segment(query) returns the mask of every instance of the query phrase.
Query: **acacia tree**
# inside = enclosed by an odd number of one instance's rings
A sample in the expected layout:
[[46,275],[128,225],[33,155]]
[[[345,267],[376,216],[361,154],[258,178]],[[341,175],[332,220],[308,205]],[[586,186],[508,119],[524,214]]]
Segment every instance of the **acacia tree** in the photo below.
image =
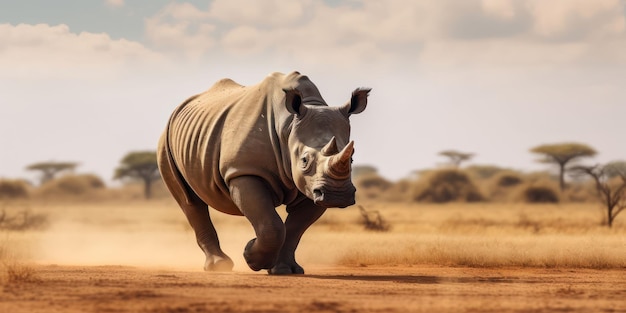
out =
[[604,169],[609,178],[612,178],[622,176],[626,176],[626,161],[614,161],[607,163],[604,167]]
[[561,192],[566,188],[565,179],[566,165],[571,162],[586,157],[592,157],[597,153],[594,149],[587,145],[579,143],[558,143],[556,144],[546,144],[534,147],[530,151],[534,153],[542,155],[544,157],[538,161],[544,163],[553,163],[558,165],[559,169],[559,179]]
[[120,166],[115,170],[114,179],[121,179],[128,178],[134,180],[141,180],[144,184],[144,195],[147,200],[152,197],[152,183],[161,178],[158,170],[156,152],[154,151],[137,151],[135,152],[129,152],[120,162]]
[[65,171],[73,171],[79,164],[75,162],[58,162],[51,161],[47,162],[41,162],[32,164],[26,167],[26,170],[35,171],[41,171],[40,184],[42,184],[55,178],[58,173]]
[[570,169],[575,173],[579,173],[586,174],[592,177],[596,184],[596,188],[606,208],[606,219],[608,227],[612,227],[613,221],[618,214],[626,209],[626,173],[617,173],[616,175],[621,178],[621,183],[613,184],[610,181],[611,175],[615,173],[609,164],[602,166],[577,166]]
[[466,161],[471,159],[474,155],[473,153],[466,153],[454,150],[445,150],[440,152],[439,151],[439,155],[444,156],[449,158],[449,162],[454,166],[458,168],[462,162]]

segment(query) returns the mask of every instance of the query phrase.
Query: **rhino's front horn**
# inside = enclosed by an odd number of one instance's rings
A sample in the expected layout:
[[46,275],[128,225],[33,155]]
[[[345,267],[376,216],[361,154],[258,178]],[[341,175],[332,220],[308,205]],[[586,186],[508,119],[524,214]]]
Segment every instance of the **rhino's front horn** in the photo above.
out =
[[336,154],[339,153],[338,146],[337,148],[336,138],[333,136],[329,142],[322,148],[321,152],[323,156],[331,156]]
[[354,141],[351,141],[342,151],[334,155],[329,159],[328,164],[327,173],[331,178],[338,179],[346,179],[350,177],[351,164],[351,160],[354,149]]

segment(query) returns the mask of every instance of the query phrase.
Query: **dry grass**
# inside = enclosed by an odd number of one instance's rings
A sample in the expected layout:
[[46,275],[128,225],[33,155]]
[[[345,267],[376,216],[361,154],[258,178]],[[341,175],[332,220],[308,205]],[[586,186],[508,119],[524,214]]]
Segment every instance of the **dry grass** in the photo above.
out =
[[[334,219],[334,234],[314,228],[315,235],[310,234],[303,240],[306,246],[322,245],[336,235],[331,251],[326,252],[337,256],[336,262],[343,265],[356,266],[381,265],[432,265],[490,267],[515,266],[591,268],[626,268],[626,223],[622,221],[612,229],[608,229],[600,224],[601,218],[597,205],[587,204],[548,205],[506,204],[399,205],[378,203],[367,206],[379,210],[393,227],[389,233],[358,233],[350,225],[350,218],[338,215],[344,212],[331,211],[323,219]],[[346,225],[342,230],[337,225]]]
[[[591,268],[626,268],[626,218],[617,217],[612,230],[602,226],[601,206],[594,204],[525,204],[521,203],[497,204],[484,203],[412,204],[377,202],[361,203],[369,211],[378,211],[391,227],[388,232],[370,232],[363,229],[361,214],[356,206],[345,209],[330,209],[303,237],[297,256],[302,264],[362,266],[377,265],[400,266],[440,265],[449,266],[493,267],[513,266]],[[124,265],[195,269],[202,268],[203,256],[195,242],[195,238],[180,209],[170,198],[150,201],[143,200],[96,203],[55,204],[47,202],[31,203],[34,213],[48,213],[50,220],[50,229],[10,233],[10,241],[0,241],[0,255],[10,247],[11,254],[20,254],[18,260],[47,264],[88,265]],[[235,270],[249,271],[241,255],[246,242],[254,236],[254,231],[245,218],[227,215],[211,210],[211,215],[218,231],[223,249],[236,263]],[[284,208],[279,208],[281,216],[285,216]],[[16,270],[14,275],[18,279],[20,271]]]
[[17,285],[29,283],[36,283],[41,282],[41,279],[33,266],[24,263],[18,262],[5,262],[4,267],[4,276],[2,282],[6,285]]

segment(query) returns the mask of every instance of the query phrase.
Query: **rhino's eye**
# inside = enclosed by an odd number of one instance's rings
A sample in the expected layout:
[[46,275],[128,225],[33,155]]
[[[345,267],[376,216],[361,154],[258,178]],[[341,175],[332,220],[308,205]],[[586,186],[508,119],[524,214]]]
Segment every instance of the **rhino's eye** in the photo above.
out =
[[311,156],[307,153],[305,153],[301,156],[300,161],[300,165],[303,171],[306,171],[310,169],[311,161]]

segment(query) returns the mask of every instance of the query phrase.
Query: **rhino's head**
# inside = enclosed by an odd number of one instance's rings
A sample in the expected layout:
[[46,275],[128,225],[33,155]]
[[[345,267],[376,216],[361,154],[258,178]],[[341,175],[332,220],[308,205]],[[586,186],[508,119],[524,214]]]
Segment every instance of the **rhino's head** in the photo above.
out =
[[359,88],[353,92],[350,100],[342,106],[332,107],[313,102],[303,101],[301,94],[296,90],[285,90],[286,94],[285,103],[288,111],[295,115],[289,139],[289,143],[292,177],[298,189],[318,205],[324,207],[346,207],[355,203],[355,195],[356,189],[351,180],[351,170],[352,156],[354,152],[354,142],[350,140],[350,126],[349,119],[350,115],[360,113],[366,108],[369,89]]

